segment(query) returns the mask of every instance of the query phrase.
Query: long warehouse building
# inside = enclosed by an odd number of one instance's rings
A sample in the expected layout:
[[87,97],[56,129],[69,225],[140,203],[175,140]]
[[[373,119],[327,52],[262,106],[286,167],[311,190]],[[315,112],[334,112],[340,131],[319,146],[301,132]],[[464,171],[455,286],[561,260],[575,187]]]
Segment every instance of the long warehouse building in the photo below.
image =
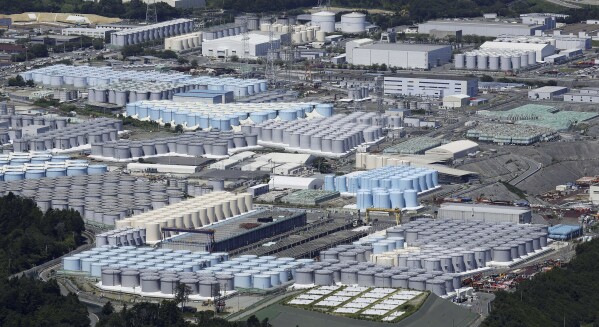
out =
[[[266,56],[271,47],[270,40],[268,33],[262,32],[250,32],[247,42],[247,47],[244,54],[243,35],[230,36],[209,40],[204,40],[202,47],[202,56],[222,58],[227,58],[232,56],[236,56],[239,58],[256,58]],[[272,48],[276,50],[280,48],[282,42],[282,38],[290,39],[288,34],[275,33],[275,37],[273,40]]]
[[366,44],[352,47],[346,46],[347,59],[349,64],[369,66],[376,64],[380,65],[384,64],[389,67],[393,67],[409,69],[428,69],[440,66],[450,62],[452,53],[451,46],[441,45],[381,43],[376,43],[372,44]]
[[430,34],[432,30],[449,31],[453,32],[462,31],[462,35],[474,35],[492,37],[498,37],[502,35],[534,35],[536,30],[544,31],[546,27],[542,25],[533,25],[517,23],[510,23],[473,20],[437,20],[433,21],[429,21],[418,25],[418,33],[423,34]]
[[508,223],[526,224],[531,223],[532,216],[530,209],[519,207],[488,205],[445,203],[447,204],[442,204],[438,211],[438,218],[467,221],[472,220],[480,220],[486,223]]

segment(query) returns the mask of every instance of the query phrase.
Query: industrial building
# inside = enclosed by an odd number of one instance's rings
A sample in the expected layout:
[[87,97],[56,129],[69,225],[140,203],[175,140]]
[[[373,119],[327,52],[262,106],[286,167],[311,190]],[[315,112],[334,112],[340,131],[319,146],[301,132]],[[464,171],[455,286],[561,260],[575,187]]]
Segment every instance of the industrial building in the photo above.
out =
[[595,103],[599,102],[599,88],[594,88],[588,87],[590,88],[585,88],[574,90],[571,92],[563,94],[564,102],[576,102]]
[[452,53],[451,46],[441,45],[412,44],[390,43],[374,43],[355,46],[357,47],[346,46],[346,52],[348,63],[358,65],[369,66],[375,64],[381,65],[384,64],[388,67],[394,67],[408,69],[428,69],[440,66],[450,62]]
[[200,103],[204,102],[209,104],[228,103],[234,102],[235,95],[233,91],[209,90],[192,90],[182,93],[177,93],[173,94],[172,100],[175,102],[191,102]]
[[[149,4],[153,4],[157,2],[161,2],[165,3],[174,8],[182,9],[197,8],[204,8],[206,5],[206,0],[162,0],[158,1],[154,0],[140,0],[144,3]],[[123,2],[129,2],[132,0],[123,0]]]
[[558,96],[562,95],[568,92],[569,88],[565,87],[555,86],[546,86],[535,89],[528,91],[528,99],[533,100],[551,100]]
[[479,148],[477,143],[467,140],[461,140],[457,141],[454,141],[426,151],[425,154],[431,156],[437,156],[451,159],[455,160],[466,156],[471,153],[477,152]]
[[539,36],[540,35],[528,36],[502,35],[492,41],[495,42],[522,43],[550,44],[559,50],[576,49],[591,49],[591,37],[586,36],[564,35],[559,35],[555,31],[553,35]]
[[236,56],[240,58],[256,58],[266,56],[270,48],[279,49],[281,46],[282,38],[289,37],[278,33],[271,45],[270,39],[267,33],[259,32],[249,32],[247,43],[248,48],[244,52],[243,35],[229,36],[211,40],[204,40],[202,47],[202,56],[221,58],[229,58],[233,56]]
[[454,94],[452,95],[448,95],[443,97],[442,102],[443,107],[448,108],[459,108],[464,107],[469,105],[470,100],[470,96],[469,96],[465,94]]
[[500,22],[490,21],[449,19],[447,20],[437,20],[425,22],[418,25],[418,33],[423,34],[429,34],[431,30],[452,31],[462,31],[462,35],[474,35],[490,37],[498,37],[502,35],[534,35],[537,30],[542,31],[547,29],[545,25]]
[[518,207],[501,206],[493,205],[464,204],[450,203],[445,203],[439,208],[437,216],[442,219],[447,219],[467,221],[482,221],[486,223],[502,223],[527,224],[531,223],[532,216],[530,209]]
[[193,32],[193,20],[187,19],[177,19],[149,25],[142,26],[117,32],[111,34],[111,43],[113,46],[120,47],[154,41],[173,36]]
[[498,42],[493,41],[487,41],[480,46],[480,50],[511,50],[530,51],[534,51],[535,55],[535,60],[540,63],[546,56],[554,54],[556,47],[550,44],[526,43]]
[[221,38],[231,36],[239,35],[245,31],[245,27],[240,23],[229,23],[231,24],[226,24],[211,26],[202,30],[203,40],[212,40]]
[[482,44],[479,49],[460,54],[454,54],[454,65],[456,69],[478,70],[501,71],[511,71],[523,69],[543,61],[545,57],[555,54],[555,48],[552,44],[538,43],[523,43],[501,42],[488,41]]
[[341,16],[341,20],[340,27],[341,32],[349,34],[358,34],[362,33],[366,31],[366,15],[362,13],[356,12],[345,14]]
[[595,184],[589,187],[589,199],[593,204],[594,205],[599,205],[599,185]]
[[284,176],[280,176],[272,175],[268,184],[270,190],[296,189],[298,190],[317,189],[321,189],[324,183],[323,179],[317,178]]
[[474,77],[468,77],[444,75],[416,75],[398,74],[391,76],[385,76],[383,86],[385,95],[394,95],[417,96],[441,98],[448,95],[461,94],[465,94],[472,97],[478,95],[478,79]]
[[117,31],[116,29],[112,28],[83,28],[71,27],[62,29],[61,34],[65,36],[71,36],[75,35],[82,36],[87,36],[92,38],[96,38],[107,39],[109,38],[110,33]]

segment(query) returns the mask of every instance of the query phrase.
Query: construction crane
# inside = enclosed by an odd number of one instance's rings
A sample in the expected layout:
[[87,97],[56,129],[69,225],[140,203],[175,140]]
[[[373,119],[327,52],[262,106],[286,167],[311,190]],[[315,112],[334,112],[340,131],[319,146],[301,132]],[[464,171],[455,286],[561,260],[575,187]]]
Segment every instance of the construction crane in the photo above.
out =
[[164,227],[161,228],[162,236],[162,240],[166,239],[166,233],[169,232],[184,233],[188,233],[203,234],[208,235],[209,241],[207,249],[210,253],[214,251],[215,243],[215,230],[211,229],[193,229],[178,228]]
[[369,225],[370,221],[370,212],[379,212],[394,213],[395,215],[396,225],[399,225],[401,222],[401,209],[397,208],[390,209],[386,208],[366,208],[365,224]]

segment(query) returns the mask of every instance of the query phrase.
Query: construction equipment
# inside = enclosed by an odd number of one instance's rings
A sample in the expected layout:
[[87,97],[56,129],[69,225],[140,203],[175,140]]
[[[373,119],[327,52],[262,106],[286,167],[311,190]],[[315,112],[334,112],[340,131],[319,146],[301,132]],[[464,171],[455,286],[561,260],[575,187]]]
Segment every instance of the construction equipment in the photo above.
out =
[[365,224],[369,224],[370,222],[370,212],[379,212],[394,213],[395,215],[396,225],[399,225],[401,222],[401,209],[397,208],[392,209],[384,208],[366,208],[366,215]]
[[211,253],[214,251],[215,243],[215,230],[211,229],[189,229],[181,228],[161,227],[162,236],[162,240],[166,239],[166,232],[186,233],[190,233],[203,234],[208,235],[209,241],[207,248],[207,251]]

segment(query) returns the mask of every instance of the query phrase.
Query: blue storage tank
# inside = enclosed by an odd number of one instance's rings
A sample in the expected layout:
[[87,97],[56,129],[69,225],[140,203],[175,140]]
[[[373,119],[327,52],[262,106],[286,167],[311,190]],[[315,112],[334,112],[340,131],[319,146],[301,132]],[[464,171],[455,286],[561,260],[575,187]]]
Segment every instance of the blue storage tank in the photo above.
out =
[[0,181],[4,181],[4,173],[0,173]]
[[404,195],[402,191],[397,189],[393,189],[389,191],[390,195],[390,199],[392,208],[398,208],[402,209],[405,208],[405,204]]
[[227,116],[230,121],[230,125],[233,126],[238,126],[240,125],[240,121],[238,116],[234,115],[231,115]]
[[136,105],[134,104],[136,103],[130,103],[126,105],[126,112],[127,116],[134,116],[138,114]]
[[87,168],[87,174],[92,175],[98,175],[106,173],[108,170],[107,165],[101,164],[97,164],[93,165],[89,165]]
[[238,112],[234,114],[238,117],[239,120],[244,120],[248,118],[249,116],[249,114],[244,112]]
[[434,186],[437,187],[439,185],[438,178],[438,172],[434,170],[432,172],[432,178]]
[[389,192],[385,191],[379,191],[373,194],[374,197],[377,198],[378,205],[376,204],[375,203],[375,207],[384,208],[391,208],[390,196]]
[[422,173],[418,175],[417,174],[418,178],[419,186],[421,191],[425,191],[428,190],[426,180],[426,174],[424,173]]
[[357,193],[357,208],[360,209],[364,209],[372,207],[373,205],[372,191],[364,189],[360,189]]
[[315,109],[317,113],[324,117],[329,117],[333,115],[333,105],[331,104],[317,104]]
[[335,191],[335,176],[333,175],[326,175],[324,178],[324,190],[331,191]]
[[335,189],[340,192],[342,193],[347,192],[347,186],[346,177],[344,176],[338,176],[336,177],[335,178]]
[[268,87],[268,85],[266,81],[262,81],[258,82],[260,83],[260,92],[263,92],[267,91]]
[[187,111],[176,111],[178,112],[174,112],[174,121],[176,125],[182,124],[181,125],[185,124],[188,120],[188,116],[189,112]]
[[28,179],[37,179],[45,177],[45,171],[43,170],[27,170],[25,173],[25,178]]
[[420,192],[423,190],[420,187],[420,182],[418,176],[414,176],[412,177],[411,178],[412,185],[411,189],[415,190],[416,192]]
[[417,207],[418,206],[417,193],[415,190],[411,189],[409,190],[405,190],[404,192],[404,196],[406,207],[409,208]]
[[351,176],[347,178],[348,190],[348,192],[352,193],[356,193],[358,191],[359,187],[359,180],[357,177]]
[[66,156],[53,156],[51,160],[51,162],[65,162],[65,161],[70,159],[70,157]]
[[[47,162],[51,161],[52,157],[51,155],[34,155],[36,156],[32,156],[30,163],[33,164],[43,164],[46,162]],[[1,162],[0,164],[1,166]]]
[[67,167],[67,176],[78,176],[87,175],[88,171],[88,167],[86,166],[71,166]]
[[277,116],[277,112],[274,110],[270,110],[272,111],[266,111],[267,115],[268,115],[268,119],[275,119]]
[[305,118],[306,116],[306,115],[303,108],[297,108],[293,110],[297,111],[296,112],[296,117],[299,118]]
[[65,176],[67,175],[67,171],[66,168],[48,168],[46,171],[46,177],[60,177]]
[[264,112],[252,112],[254,113],[250,113],[250,119],[255,123],[260,123],[265,121],[268,120],[268,113]]
[[25,178],[25,173],[23,172],[13,171],[9,171],[4,173],[4,180],[7,181],[11,181],[24,180]]
[[205,129],[210,127],[210,118],[206,116],[201,116],[199,117],[199,121],[198,123],[200,128]]
[[219,117],[217,118],[212,118],[210,123],[211,127],[220,129],[222,131],[227,131],[231,130],[231,124],[229,119],[225,117]]
[[16,158],[11,160],[9,165],[12,166],[22,166],[26,163],[30,163],[30,159],[20,158]]
[[0,160],[0,166],[5,166],[10,165],[10,160]]
[[279,116],[281,120],[286,121],[292,121],[297,119],[297,114],[295,110],[288,109],[290,110],[282,110],[279,112]]
[[154,121],[158,121],[160,119],[162,110],[161,108],[153,107],[149,109],[149,112],[150,120]]
[[171,109],[166,109],[161,111],[161,115],[160,118],[162,118],[163,123],[167,123],[172,121],[174,118],[174,111]]

